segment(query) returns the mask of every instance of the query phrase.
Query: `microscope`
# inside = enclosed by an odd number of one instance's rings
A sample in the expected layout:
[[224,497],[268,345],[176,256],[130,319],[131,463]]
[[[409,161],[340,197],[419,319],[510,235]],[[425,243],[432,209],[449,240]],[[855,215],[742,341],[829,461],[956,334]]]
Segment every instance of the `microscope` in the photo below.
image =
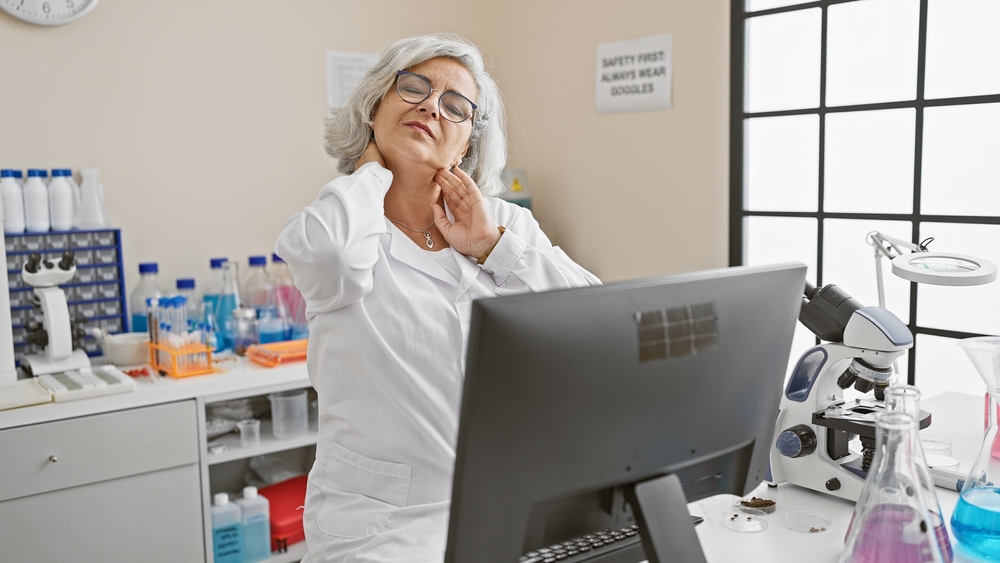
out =
[[[883,394],[891,379],[894,361],[913,345],[913,337],[905,324],[888,310],[877,307],[865,307],[834,284],[819,289],[807,283],[799,320],[823,342],[805,352],[799,359],[784,390],[776,423],[767,481],[773,486],[787,482],[857,502],[875,451],[875,414],[885,408]],[[849,401],[844,400],[844,390],[852,387],[865,396]],[[860,453],[851,452],[848,446],[854,434],[860,438],[862,449]],[[930,415],[922,410],[919,423],[922,429],[930,424]]]
[[65,293],[58,285],[69,282],[76,274],[75,255],[72,250],[65,250],[57,264],[37,253],[31,253],[21,273],[23,281],[34,288],[34,304],[40,307],[43,313],[43,323],[33,322],[27,324],[27,342],[46,348],[43,353],[26,355],[22,362],[22,368],[27,374],[36,376],[89,368],[91,364],[85,351],[74,347],[85,335],[81,319],[71,318]]

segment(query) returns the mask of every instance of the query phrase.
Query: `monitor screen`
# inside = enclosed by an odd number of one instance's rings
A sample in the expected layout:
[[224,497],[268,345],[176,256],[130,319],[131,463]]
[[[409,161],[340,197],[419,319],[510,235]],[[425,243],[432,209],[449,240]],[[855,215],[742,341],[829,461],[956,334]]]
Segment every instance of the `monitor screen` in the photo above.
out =
[[[461,409],[446,562],[516,562],[523,554],[603,528],[637,530],[630,554],[618,553],[614,561],[657,561],[654,545],[697,537],[685,503],[720,493],[745,495],[763,481],[795,324],[802,301],[806,266],[799,263],[759,267],[739,267],[598,286],[499,297],[474,302]],[[648,529],[661,505],[685,517],[685,525],[672,527],[659,538]],[[684,493],[668,501],[670,487]]]

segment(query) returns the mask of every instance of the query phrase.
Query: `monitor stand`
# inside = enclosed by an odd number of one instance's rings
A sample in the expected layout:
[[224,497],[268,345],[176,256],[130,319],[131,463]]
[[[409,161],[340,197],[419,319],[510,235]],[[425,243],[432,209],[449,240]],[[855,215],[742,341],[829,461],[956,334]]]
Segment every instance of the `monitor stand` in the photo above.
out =
[[625,493],[638,526],[648,563],[707,563],[687,507],[687,500],[679,479],[674,473],[635,484],[631,487],[627,487]]

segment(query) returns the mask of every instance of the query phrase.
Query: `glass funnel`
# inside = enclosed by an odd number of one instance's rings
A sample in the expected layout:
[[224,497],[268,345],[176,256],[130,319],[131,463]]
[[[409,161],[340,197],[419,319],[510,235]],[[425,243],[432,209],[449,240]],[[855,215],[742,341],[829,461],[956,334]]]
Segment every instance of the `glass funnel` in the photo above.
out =
[[882,412],[875,415],[876,435],[876,451],[853,516],[845,548],[839,563],[943,563],[945,559],[929,517],[929,502],[925,495],[918,470],[913,459],[918,426],[911,415],[903,412]]
[[[953,551],[931,473],[923,449],[919,436],[913,441],[913,460],[917,470],[933,529],[946,563],[950,563],[953,559]],[[919,434],[919,426],[915,426],[920,417],[920,402],[921,392],[916,386],[906,385],[892,385],[885,392],[885,406],[888,411],[908,413],[913,419],[915,436]]]
[[982,337],[962,340],[958,343],[965,351],[987,385],[989,401],[987,409],[987,427],[982,447],[966,480],[953,513],[951,523],[957,541],[979,556],[992,561],[1000,561],[1000,456],[995,455],[999,451],[994,446],[999,441],[997,418],[995,414],[1000,403],[1000,337]]

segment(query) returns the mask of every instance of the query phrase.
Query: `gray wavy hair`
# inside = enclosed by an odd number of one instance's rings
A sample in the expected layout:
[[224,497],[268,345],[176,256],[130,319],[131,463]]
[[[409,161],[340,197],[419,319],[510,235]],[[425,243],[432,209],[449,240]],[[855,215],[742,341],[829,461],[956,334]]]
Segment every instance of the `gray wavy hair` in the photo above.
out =
[[371,126],[375,111],[384,95],[393,87],[398,70],[408,69],[433,58],[446,57],[456,60],[470,72],[478,88],[477,107],[473,115],[470,147],[460,166],[476,183],[485,196],[498,196],[506,186],[499,176],[507,160],[507,146],[504,109],[499,87],[487,71],[479,48],[461,36],[453,34],[428,34],[400,40],[386,49],[375,66],[366,73],[357,87],[349,94],[344,107],[332,109],[326,124],[325,147],[328,153],[338,160],[338,170],[345,174],[353,174],[357,162],[373,137]]

